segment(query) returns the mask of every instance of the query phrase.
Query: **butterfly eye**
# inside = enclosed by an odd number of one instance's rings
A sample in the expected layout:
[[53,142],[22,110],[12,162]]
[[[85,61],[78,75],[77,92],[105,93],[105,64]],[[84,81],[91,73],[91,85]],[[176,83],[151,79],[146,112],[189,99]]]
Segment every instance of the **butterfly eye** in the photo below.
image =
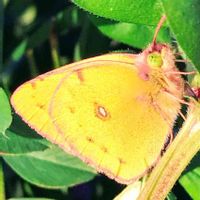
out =
[[152,68],[156,69],[161,68],[161,67],[163,63],[163,61],[160,53],[156,52],[152,52],[154,53],[150,53],[147,57],[147,62],[150,67],[151,68]]

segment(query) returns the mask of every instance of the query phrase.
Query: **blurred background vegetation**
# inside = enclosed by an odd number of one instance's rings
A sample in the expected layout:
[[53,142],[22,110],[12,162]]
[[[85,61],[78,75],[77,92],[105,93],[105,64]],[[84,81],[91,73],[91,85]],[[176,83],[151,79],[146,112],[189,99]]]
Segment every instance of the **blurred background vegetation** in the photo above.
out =
[[[136,29],[135,24],[133,28],[127,24],[123,23],[118,26],[117,22],[97,18],[79,8],[68,0],[61,0],[57,1],[53,0],[44,1],[38,0],[0,0],[0,84],[9,96],[16,87],[28,80],[40,74],[56,68],[63,65],[89,57],[99,55],[113,51],[127,51],[137,53],[151,41],[153,32],[156,27],[140,27],[140,35],[130,36],[131,32]],[[109,200],[115,197],[125,186],[118,184],[102,175],[99,175],[85,183],[55,189],[48,189],[42,186],[37,186],[23,179],[3,161],[4,174],[6,193],[6,198],[34,197],[35,198],[40,197],[52,199],[61,199],[83,200],[99,199]],[[179,200],[192,199],[181,185],[178,182],[172,190]],[[171,42],[171,36],[168,29],[164,27],[159,37],[159,41]],[[111,39],[106,36],[108,32],[115,39]],[[123,35],[125,31],[129,34],[129,38]],[[143,35],[148,32],[152,34]]]

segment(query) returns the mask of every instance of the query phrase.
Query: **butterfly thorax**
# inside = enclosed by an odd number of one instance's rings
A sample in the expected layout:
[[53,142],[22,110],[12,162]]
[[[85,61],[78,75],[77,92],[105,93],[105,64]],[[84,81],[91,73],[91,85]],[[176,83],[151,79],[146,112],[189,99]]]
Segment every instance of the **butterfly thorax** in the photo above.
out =
[[165,47],[163,48],[162,49],[161,54],[163,62],[163,64],[161,68],[163,72],[163,78],[166,84],[166,91],[170,93],[180,99],[181,98],[183,98],[184,88],[184,81],[181,76],[175,64],[175,58],[173,53],[169,47]]

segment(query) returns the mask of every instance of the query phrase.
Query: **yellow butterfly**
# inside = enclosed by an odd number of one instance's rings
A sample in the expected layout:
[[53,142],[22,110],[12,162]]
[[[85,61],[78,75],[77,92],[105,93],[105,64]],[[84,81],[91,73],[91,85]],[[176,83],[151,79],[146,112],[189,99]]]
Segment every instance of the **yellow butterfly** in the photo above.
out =
[[141,177],[151,169],[159,158],[167,140],[171,137],[173,124],[180,110],[182,100],[184,91],[184,82],[176,67],[174,56],[169,46],[165,44],[157,44],[155,40],[160,24],[156,31],[153,43],[140,54],[113,53],[83,60],[46,73],[35,78],[25,83],[16,90],[11,98],[11,102],[15,110],[31,128],[35,130],[41,135],[59,146],[67,152],[77,156],[87,163],[116,181],[127,184],[132,182]]

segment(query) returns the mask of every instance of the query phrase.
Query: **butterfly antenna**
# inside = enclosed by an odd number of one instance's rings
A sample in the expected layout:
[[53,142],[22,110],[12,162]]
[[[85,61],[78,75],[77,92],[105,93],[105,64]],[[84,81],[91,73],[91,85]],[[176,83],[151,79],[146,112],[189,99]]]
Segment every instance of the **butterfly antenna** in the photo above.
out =
[[152,42],[153,46],[156,45],[156,40],[158,33],[160,30],[162,26],[166,19],[166,15],[163,15],[160,20],[157,26],[154,34],[153,41]]
[[185,72],[177,71],[166,71],[165,74],[171,74],[184,75],[193,75],[197,73],[196,71]]
[[189,60],[183,59],[177,59],[174,61],[184,63],[189,63]]

